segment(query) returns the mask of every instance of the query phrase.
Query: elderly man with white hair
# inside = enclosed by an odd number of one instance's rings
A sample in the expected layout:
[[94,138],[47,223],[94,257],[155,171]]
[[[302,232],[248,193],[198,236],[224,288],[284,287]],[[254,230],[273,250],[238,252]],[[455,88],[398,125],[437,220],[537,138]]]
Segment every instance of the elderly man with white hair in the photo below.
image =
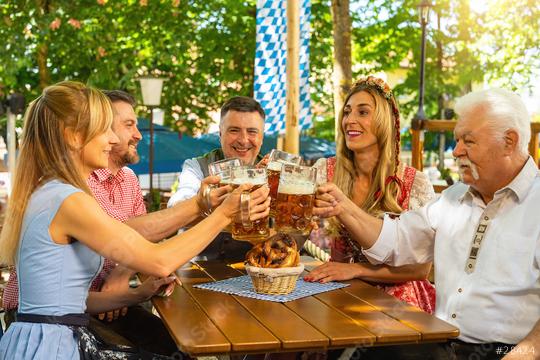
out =
[[[540,356],[540,250],[540,178],[537,166],[527,151],[530,138],[530,117],[521,99],[514,93],[499,88],[468,93],[457,101],[455,109],[459,117],[455,130],[456,145],[454,153],[462,180],[443,192],[440,198],[419,209],[398,215],[388,214],[382,219],[371,217],[355,205],[333,184],[322,185],[318,190],[315,212],[321,216],[336,216],[362,248],[365,254],[373,264],[385,263],[393,266],[434,261],[435,266],[436,306],[435,315],[461,329],[459,339],[441,345],[419,346],[414,350],[424,358],[453,359],[536,358]],[[379,350],[396,359],[408,352],[402,347],[398,350],[390,348]]]

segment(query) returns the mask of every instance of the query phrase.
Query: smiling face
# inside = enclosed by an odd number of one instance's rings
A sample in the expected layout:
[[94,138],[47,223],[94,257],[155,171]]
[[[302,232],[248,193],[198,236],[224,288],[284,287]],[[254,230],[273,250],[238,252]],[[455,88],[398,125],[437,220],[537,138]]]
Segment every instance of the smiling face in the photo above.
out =
[[139,156],[137,150],[137,146],[142,137],[142,136],[137,127],[137,118],[133,108],[129,103],[122,101],[114,101],[112,105],[114,116],[112,128],[114,132],[119,138],[119,142],[112,148],[110,160],[115,166],[122,167],[129,164],[133,164],[139,162]]
[[353,152],[360,152],[372,147],[377,146],[378,141],[374,132],[374,128],[373,124],[375,111],[375,102],[372,95],[365,91],[360,91],[350,96],[344,107],[341,124],[346,147]]
[[262,145],[264,133],[264,121],[258,112],[244,112],[229,110],[221,120],[220,129],[220,141],[223,152],[226,158],[239,158],[244,165],[251,165],[255,163],[256,158],[260,151]]
[[108,167],[109,157],[112,149],[119,141],[117,136],[110,127],[107,131],[97,135],[82,148],[82,159],[84,170],[88,174],[94,170]]
[[477,109],[462,116],[456,126],[454,132],[456,143],[453,154],[457,161],[461,178],[464,183],[472,186],[479,191],[484,188],[499,177],[499,171],[503,168],[502,163],[504,159],[504,142],[501,137],[488,124],[484,117],[482,116],[481,109]]

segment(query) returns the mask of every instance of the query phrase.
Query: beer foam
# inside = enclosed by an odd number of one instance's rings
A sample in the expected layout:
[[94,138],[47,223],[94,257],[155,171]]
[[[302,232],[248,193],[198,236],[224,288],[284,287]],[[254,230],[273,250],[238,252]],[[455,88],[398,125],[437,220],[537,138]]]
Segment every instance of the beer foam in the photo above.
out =
[[274,171],[281,171],[282,167],[282,165],[286,164],[289,165],[296,165],[296,164],[279,159],[278,160],[272,161],[268,163],[267,168],[268,169]]
[[265,177],[249,178],[251,177],[236,177],[230,181],[231,184],[236,185],[246,184],[248,183],[254,185],[262,185],[267,184],[267,178]]
[[281,181],[279,185],[278,192],[279,193],[295,195],[310,195],[314,194],[315,190],[315,185],[311,182],[305,181],[285,182]]

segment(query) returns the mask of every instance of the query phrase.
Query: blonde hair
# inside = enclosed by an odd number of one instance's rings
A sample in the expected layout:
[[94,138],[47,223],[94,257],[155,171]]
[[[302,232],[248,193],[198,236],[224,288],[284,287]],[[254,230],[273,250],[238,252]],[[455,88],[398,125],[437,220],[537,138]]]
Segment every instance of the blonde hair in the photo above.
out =
[[24,125],[18,159],[12,182],[13,186],[2,232],[0,236],[0,263],[14,264],[20,240],[22,222],[30,197],[37,187],[51,179],[56,179],[79,188],[91,195],[85,179],[81,175],[71,155],[71,151],[81,151],[83,148],[75,148],[66,141],[66,129],[80,137],[84,146],[96,136],[108,130],[112,123],[113,115],[109,99],[98,90],[77,82],[65,81],[45,88],[41,96],[29,104],[24,119]]
[[336,163],[333,181],[344,193],[347,197],[352,198],[352,191],[354,179],[356,175],[354,153],[346,147],[345,136],[341,123],[343,119],[343,110],[352,95],[364,91],[371,95],[375,104],[373,115],[372,130],[377,139],[380,157],[370,183],[367,196],[361,208],[370,214],[376,216],[381,216],[385,212],[401,213],[403,210],[397,201],[401,190],[397,183],[392,181],[387,184],[387,177],[395,175],[398,163],[398,155],[399,143],[395,144],[399,135],[399,123],[394,112],[398,112],[397,105],[393,105],[395,109],[391,106],[389,101],[381,95],[381,90],[361,80],[353,85],[345,100],[339,116],[340,125],[338,129]]

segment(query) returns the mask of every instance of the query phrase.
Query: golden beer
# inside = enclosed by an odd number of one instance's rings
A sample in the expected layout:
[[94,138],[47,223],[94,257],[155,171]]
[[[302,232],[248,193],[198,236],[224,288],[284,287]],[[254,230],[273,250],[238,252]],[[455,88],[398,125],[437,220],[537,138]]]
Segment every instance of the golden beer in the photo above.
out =
[[280,175],[283,164],[299,165],[302,160],[300,156],[282,151],[273,149],[270,154],[268,163],[267,168],[268,184],[270,189],[271,203],[270,208],[270,216],[275,217],[276,211],[276,202],[278,190]]
[[[254,243],[264,240],[269,236],[269,216],[255,221],[249,221],[249,210],[247,214],[241,214],[241,218],[233,221],[232,226],[232,237],[237,240],[253,242]],[[254,185],[249,191],[252,192],[267,184],[266,170],[247,167],[241,167],[233,169],[232,170],[231,184],[234,190],[242,184],[249,183]],[[246,216],[247,218],[242,219],[242,216]]]
[[276,208],[276,213],[275,218],[277,231],[285,233],[306,235],[310,233],[311,229],[311,222],[315,197],[313,184],[309,183],[301,184],[297,183],[283,186],[281,184],[277,195]]
[[316,181],[317,169],[310,167],[296,165],[284,164],[281,171],[276,204],[275,223],[276,231],[284,233],[306,235],[310,233],[311,229],[311,222],[315,197]]
[[281,171],[281,167],[283,163],[277,161],[273,162],[270,162],[267,167],[268,184],[270,191],[271,202],[270,207],[270,216],[274,217],[276,209],[276,203],[278,191],[279,182]]
[[[234,239],[239,240],[249,241],[256,242],[264,240],[269,236],[269,219],[270,218],[266,217],[255,221],[251,221],[251,228],[247,229],[243,226],[242,222],[237,220],[233,222],[231,232]],[[263,185],[257,185],[252,187],[251,191],[254,191]],[[233,185],[234,189],[240,185]]]

